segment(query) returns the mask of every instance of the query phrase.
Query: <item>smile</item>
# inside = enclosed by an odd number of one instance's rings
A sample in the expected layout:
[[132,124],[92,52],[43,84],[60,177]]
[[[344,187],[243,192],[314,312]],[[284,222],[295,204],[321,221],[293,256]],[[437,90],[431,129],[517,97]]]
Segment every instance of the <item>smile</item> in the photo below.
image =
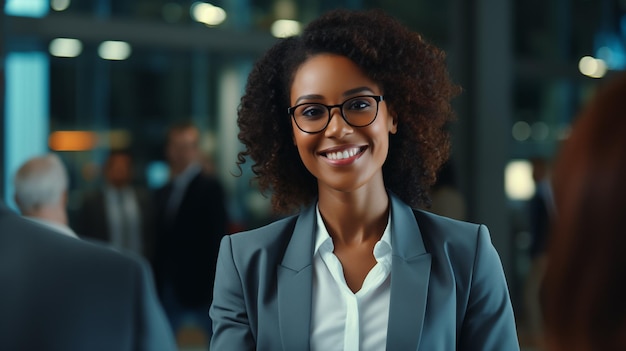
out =
[[366,147],[352,147],[347,149],[332,151],[325,152],[319,153],[324,157],[332,161],[339,161],[353,159],[364,151]]
[[350,157],[352,157],[359,153],[360,149],[358,148],[352,148],[347,150],[341,151],[328,153],[327,152],[326,157],[332,160],[337,160],[346,159]]

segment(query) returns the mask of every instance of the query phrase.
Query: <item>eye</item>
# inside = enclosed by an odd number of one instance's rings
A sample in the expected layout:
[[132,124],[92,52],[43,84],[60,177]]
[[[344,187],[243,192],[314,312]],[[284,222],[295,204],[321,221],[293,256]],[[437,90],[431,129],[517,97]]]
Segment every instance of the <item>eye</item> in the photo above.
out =
[[323,105],[315,104],[307,104],[299,106],[296,110],[296,115],[309,119],[315,119],[325,117],[327,110]]
[[346,102],[344,107],[346,110],[353,111],[358,111],[365,110],[371,107],[372,105],[372,99],[368,97],[358,97],[351,99]]

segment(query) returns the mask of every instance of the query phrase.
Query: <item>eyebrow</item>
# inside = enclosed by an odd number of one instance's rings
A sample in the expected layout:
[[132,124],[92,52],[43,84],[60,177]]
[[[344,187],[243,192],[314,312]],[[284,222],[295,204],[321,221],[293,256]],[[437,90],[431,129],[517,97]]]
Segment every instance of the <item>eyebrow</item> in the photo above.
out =
[[[374,93],[372,89],[366,86],[362,86],[345,91],[342,95],[345,97],[359,93],[364,92]],[[298,97],[295,102],[296,106],[300,101],[305,100],[323,99],[323,96],[318,94],[308,94],[310,95],[305,95]]]

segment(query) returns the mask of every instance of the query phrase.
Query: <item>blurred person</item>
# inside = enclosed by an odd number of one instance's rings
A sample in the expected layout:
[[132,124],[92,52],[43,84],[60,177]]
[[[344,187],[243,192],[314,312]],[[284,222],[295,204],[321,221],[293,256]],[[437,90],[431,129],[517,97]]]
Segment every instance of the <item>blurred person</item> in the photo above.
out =
[[162,302],[173,328],[177,332],[187,325],[195,324],[205,331],[207,339],[211,337],[211,326],[208,310],[211,302],[216,259],[220,240],[227,231],[228,217],[226,212],[224,191],[220,182],[213,176],[203,173],[201,155],[199,147],[200,132],[194,124],[186,121],[173,124],[167,132],[166,150],[166,158],[170,167],[170,181],[163,187],[156,191],[157,225],[155,272]]
[[532,157],[530,161],[532,168],[532,176],[535,186],[535,193],[527,204],[527,209],[531,238],[529,250],[530,268],[527,274],[524,289],[525,322],[530,344],[537,345],[542,338],[542,320],[540,304],[540,289],[545,271],[546,261],[546,248],[549,236],[550,225],[554,212],[550,170],[550,161],[542,157]]
[[548,241],[550,222],[554,212],[554,204],[551,181],[550,161],[541,157],[535,157],[530,160],[532,167],[532,176],[535,187],[535,192],[530,200],[528,204],[528,208],[531,238],[531,244],[529,249],[529,253],[532,259],[545,255],[546,247]]
[[175,351],[176,347],[173,336],[156,295],[149,267],[142,259],[123,255],[115,251],[92,242],[74,239],[60,233],[54,228],[24,219],[10,211],[0,199],[0,350],[95,351],[125,350],[150,351]]
[[450,138],[445,126],[454,116],[450,100],[461,90],[448,76],[444,52],[382,11],[334,10],[311,22],[300,35],[277,41],[253,66],[238,111],[239,138],[246,148],[238,154],[238,166],[250,160],[261,191],[271,191],[274,210],[294,214],[255,230],[225,236],[220,246],[211,316],[215,328],[210,348],[217,350],[362,350],[453,350],[510,351],[519,350],[513,313],[503,269],[486,226],[463,222],[415,209],[428,201],[428,191],[439,169],[449,156]]
[[50,153],[42,156],[33,157],[20,166],[14,177],[15,201],[22,215],[29,219],[66,235],[77,238],[76,234],[68,225],[67,203],[68,199],[68,186],[69,182],[66,168],[58,155]]
[[578,115],[569,138],[564,143],[557,157],[553,171],[553,185],[556,214],[547,253],[548,261],[544,282],[542,304],[544,312],[546,343],[550,351],[609,351],[626,350],[626,237],[623,223],[626,206],[626,113],[626,73],[620,73],[606,85],[601,87]]
[[129,250],[142,255],[149,260],[153,260],[153,245],[155,234],[154,212],[152,194],[142,187],[133,184],[133,159],[131,153],[127,150],[113,150],[109,154],[105,162],[103,170],[104,182],[103,186],[86,194],[83,199],[77,219],[77,230],[81,236],[94,238],[111,243],[114,248]]

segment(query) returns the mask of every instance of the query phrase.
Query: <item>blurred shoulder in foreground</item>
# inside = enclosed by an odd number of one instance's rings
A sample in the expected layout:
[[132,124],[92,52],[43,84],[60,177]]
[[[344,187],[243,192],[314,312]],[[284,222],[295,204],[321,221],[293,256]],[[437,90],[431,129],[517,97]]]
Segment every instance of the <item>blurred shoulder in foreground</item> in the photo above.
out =
[[0,312],[0,348],[10,350],[176,350],[175,342],[156,296],[150,270],[144,260],[138,257],[124,255],[109,248],[58,233],[41,224],[22,218],[10,210],[0,200]]

